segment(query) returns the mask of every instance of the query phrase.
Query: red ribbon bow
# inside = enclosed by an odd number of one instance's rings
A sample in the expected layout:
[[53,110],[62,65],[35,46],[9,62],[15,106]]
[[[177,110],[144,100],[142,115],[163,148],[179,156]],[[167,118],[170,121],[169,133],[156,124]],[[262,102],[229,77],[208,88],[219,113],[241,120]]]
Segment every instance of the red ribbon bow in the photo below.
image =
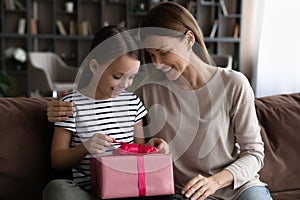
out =
[[[146,146],[139,144],[133,144],[135,143],[130,144],[122,142],[121,141],[121,145],[117,150],[116,148],[115,153],[120,154],[140,154],[147,153],[158,152],[157,148],[153,146]],[[146,181],[144,164],[144,160],[143,155],[137,155],[138,181],[139,192],[139,196],[146,196]]]
[[145,153],[158,152],[157,148],[153,146],[145,146],[140,144],[136,144],[132,143],[132,144],[125,143],[121,143],[121,146],[118,148],[129,153],[133,153],[136,154],[141,153]]

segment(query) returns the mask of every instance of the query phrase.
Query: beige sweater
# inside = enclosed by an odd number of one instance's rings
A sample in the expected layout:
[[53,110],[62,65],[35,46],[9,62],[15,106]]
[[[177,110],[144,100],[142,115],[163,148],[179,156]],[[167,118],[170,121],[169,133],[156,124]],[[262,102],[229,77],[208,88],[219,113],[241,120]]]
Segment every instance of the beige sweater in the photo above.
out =
[[143,102],[149,112],[147,122],[147,133],[149,137],[160,137],[164,139],[169,143],[174,162],[174,170],[176,191],[180,192],[183,186],[191,179],[198,174],[209,176],[214,174],[225,168],[229,170],[234,176],[234,182],[231,186],[218,190],[212,197],[224,199],[234,199],[245,189],[253,186],[266,185],[259,180],[258,171],[263,167],[264,150],[254,104],[254,95],[249,83],[245,76],[241,73],[235,71],[219,68],[214,76],[205,86],[193,91],[182,90],[178,88],[169,81],[165,80],[161,81],[154,81],[149,78],[145,78],[141,86],[136,92]]

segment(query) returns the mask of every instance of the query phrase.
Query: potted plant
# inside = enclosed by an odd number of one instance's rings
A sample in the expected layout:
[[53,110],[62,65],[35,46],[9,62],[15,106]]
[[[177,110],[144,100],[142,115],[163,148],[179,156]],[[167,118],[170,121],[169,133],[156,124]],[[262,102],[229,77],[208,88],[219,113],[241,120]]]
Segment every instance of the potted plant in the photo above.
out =
[[1,71],[0,72],[0,97],[5,97],[7,92],[8,92],[11,87],[11,81],[8,75],[7,75]]

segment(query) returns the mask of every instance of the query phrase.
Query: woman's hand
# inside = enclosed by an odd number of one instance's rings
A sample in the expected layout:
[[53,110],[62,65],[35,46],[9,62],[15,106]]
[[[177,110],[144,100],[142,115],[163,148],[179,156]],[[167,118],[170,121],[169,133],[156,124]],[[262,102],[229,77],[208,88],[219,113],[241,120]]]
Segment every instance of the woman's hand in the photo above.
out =
[[155,146],[161,154],[162,153],[168,153],[170,152],[169,147],[169,146],[166,141],[160,138],[152,138],[145,144],[151,146]]
[[225,187],[229,185],[233,182],[233,175],[227,170],[222,170],[222,171],[214,175],[209,177],[205,177],[199,174],[193,178],[184,186],[181,193],[192,200],[205,200],[208,196],[213,194],[219,189]]
[[48,102],[47,114],[48,120],[48,121],[53,122],[63,121],[67,119],[68,116],[73,114],[73,107],[72,103],[63,101],[56,100],[52,100]]
[[192,200],[204,200],[210,195],[214,193],[218,189],[217,185],[213,179],[211,177],[207,178],[199,174],[197,176],[192,179],[186,184],[182,190],[182,194],[191,199]]
[[97,133],[87,140],[88,141],[83,142],[83,144],[88,152],[88,153],[93,154],[101,154],[105,152],[105,147],[110,146],[110,143],[113,142],[112,138],[106,135],[98,133]]

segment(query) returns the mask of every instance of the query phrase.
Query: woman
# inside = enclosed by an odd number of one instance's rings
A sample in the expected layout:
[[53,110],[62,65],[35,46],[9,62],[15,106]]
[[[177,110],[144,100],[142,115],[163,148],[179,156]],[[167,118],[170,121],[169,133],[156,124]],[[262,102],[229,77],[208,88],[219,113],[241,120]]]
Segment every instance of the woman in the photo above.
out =
[[[202,199],[236,199],[240,200],[271,199],[270,195],[265,183],[260,182],[258,172],[263,167],[264,149],[254,105],[254,95],[248,80],[241,73],[216,67],[212,65],[204,43],[203,35],[196,21],[188,10],[176,3],[166,2],[153,7],[147,14],[141,25],[140,36],[144,43],[146,51],[149,56],[148,62],[152,62],[155,67],[147,66],[147,75],[136,92],[149,112],[147,119],[148,135],[163,138],[170,146],[170,150],[174,156],[174,169],[176,192],[182,196],[178,198]],[[66,108],[55,107],[61,103],[55,102],[49,106],[48,117],[50,121],[58,120],[67,113]]]

